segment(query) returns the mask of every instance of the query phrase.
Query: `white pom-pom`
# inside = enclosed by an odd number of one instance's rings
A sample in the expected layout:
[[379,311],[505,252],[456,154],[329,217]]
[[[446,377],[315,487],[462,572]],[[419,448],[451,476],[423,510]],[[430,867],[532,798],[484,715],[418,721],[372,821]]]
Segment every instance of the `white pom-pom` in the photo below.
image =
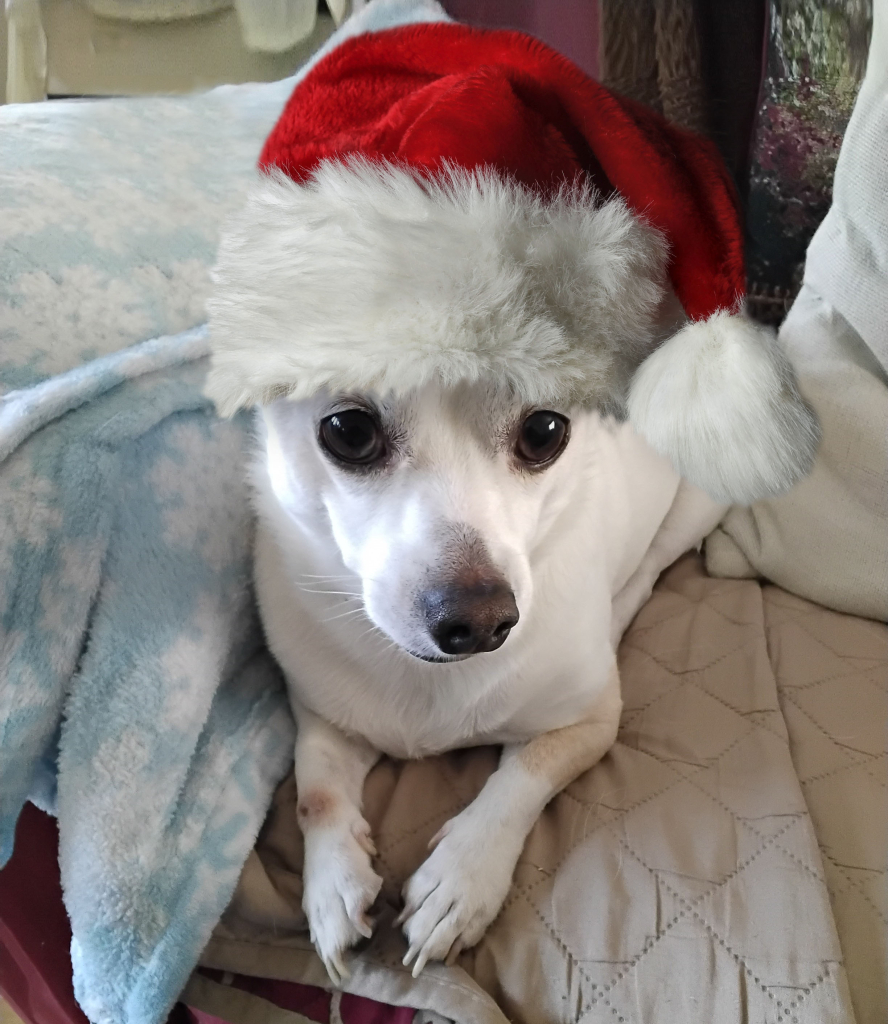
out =
[[798,391],[794,372],[771,331],[742,316],[721,311],[706,321],[691,322],[649,356],[636,371],[631,385],[628,403],[630,422],[655,450],[671,459],[678,473],[720,502],[745,504],[786,491],[811,470],[819,439],[819,427],[815,416]]

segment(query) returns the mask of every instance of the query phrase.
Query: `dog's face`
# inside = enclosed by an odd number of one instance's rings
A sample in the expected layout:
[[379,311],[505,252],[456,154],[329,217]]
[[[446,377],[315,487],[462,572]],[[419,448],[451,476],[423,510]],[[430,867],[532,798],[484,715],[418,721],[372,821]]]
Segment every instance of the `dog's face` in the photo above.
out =
[[366,396],[320,397],[299,403],[281,399],[265,407],[268,471],[278,502],[321,544],[335,542],[343,563],[359,580],[365,611],[372,622],[408,653],[429,661],[450,661],[496,650],[531,617],[535,569],[551,539],[552,526],[569,505],[576,482],[589,468],[591,437],[600,422],[596,414],[575,410],[526,408],[507,396],[477,384],[446,388],[431,383],[403,398],[383,401]]

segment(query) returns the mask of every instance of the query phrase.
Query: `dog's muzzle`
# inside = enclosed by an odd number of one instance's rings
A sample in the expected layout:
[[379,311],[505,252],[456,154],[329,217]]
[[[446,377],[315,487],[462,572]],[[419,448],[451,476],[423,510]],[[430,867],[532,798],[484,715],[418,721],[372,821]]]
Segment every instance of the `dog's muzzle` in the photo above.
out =
[[520,618],[513,591],[503,580],[492,580],[466,585],[449,584],[424,591],[419,599],[430,636],[444,655],[467,655],[493,651],[501,647]]

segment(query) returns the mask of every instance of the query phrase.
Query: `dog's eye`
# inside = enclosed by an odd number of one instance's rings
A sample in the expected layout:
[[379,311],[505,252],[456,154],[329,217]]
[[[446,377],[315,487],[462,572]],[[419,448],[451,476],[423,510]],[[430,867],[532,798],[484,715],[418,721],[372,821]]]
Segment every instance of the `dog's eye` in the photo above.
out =
[[374,463],[384,456],[386,449],[385,438],[379,423],[368,413],[361,410],[346,410],[326,417],[320,424],[319,434],[320,442],[330,455],[339,461],[347,464],[364,466]]
[[521,461],[529,465],[538,466],[551,462],[560,455],[567,443],[569,422],[565,417],[551,411],[536,411],[528,416],[523,422],[519,430],[516,445],[516,454]]

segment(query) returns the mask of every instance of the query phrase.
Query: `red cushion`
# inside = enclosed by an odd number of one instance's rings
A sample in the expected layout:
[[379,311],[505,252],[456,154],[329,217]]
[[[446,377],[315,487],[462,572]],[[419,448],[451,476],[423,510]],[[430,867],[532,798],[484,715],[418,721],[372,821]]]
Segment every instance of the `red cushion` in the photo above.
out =
[[89,1024],[75,1000],[72,987],[70,952],[71,930],[62,899],[58,862],[58,834],[55,820],[27,803],[19,819],[13,856],[0,874],[0,992],[16,1013],[29,1024]]
[[[19,819],[13,856],[0,874],[0,993],[25,1024],[89,1024],[74,998],[71,976],[70,945],[70,924],[63,904],[58,862],[58,834],[55,820],[27,803]],[[302,1013],[308,1019],[326,1024],[330,1015],[330,993],[312,986],[234,975],[230,985],[252,993],[280,1007]],[[414,1010],[389,1006],[356,996],[343,995],[340,1011],[344,1024],[411,1024]],[[227,1024],[201,1011],[178,1005],[167,1023],[190,1020],[196,1024]],[[221,972],[204,971],[211,980],[221,981]]]

